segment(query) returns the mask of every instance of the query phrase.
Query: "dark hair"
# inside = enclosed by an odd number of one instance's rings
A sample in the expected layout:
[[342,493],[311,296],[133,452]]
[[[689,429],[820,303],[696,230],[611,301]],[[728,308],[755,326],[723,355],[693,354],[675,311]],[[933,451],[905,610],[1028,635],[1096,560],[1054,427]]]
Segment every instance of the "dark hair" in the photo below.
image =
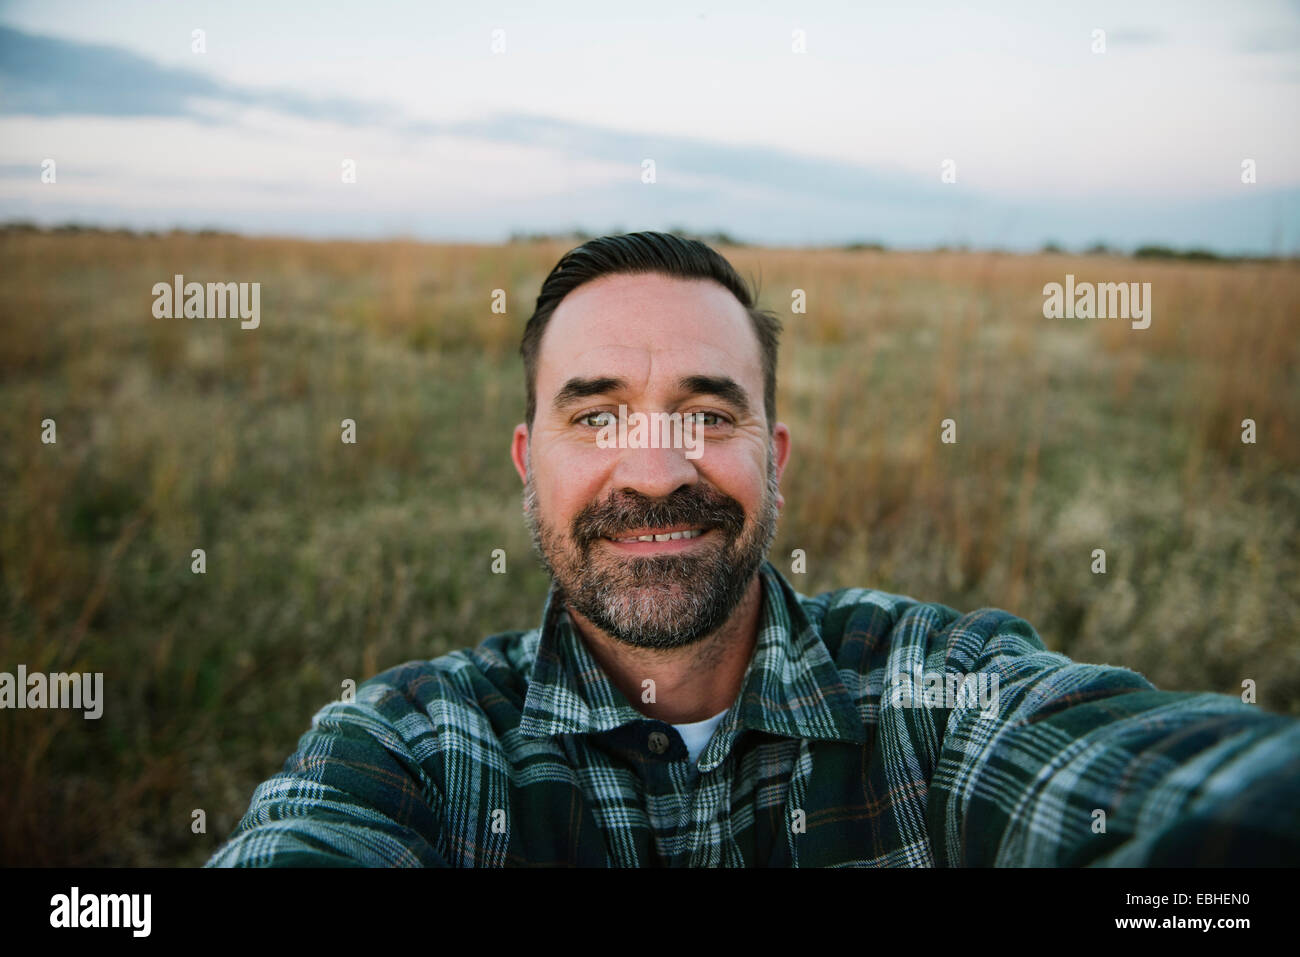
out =
[[781,324],[775,313],[757,308],[756,296],[728,261],[705,243],[665,233],[646,231],[594,238],[565,253],[543,282],[533,314],[525,326],[520,349],[526,378],[526,422],[530,431],[536,411],[536,374],[541,341],[550,318],[562,300],[577,287],[606,275],[656,273],[676,278],[713,280],[728,289],[747,311],[759,342],[764,384],[764,406],[770,430],[775,424],[776,365]]

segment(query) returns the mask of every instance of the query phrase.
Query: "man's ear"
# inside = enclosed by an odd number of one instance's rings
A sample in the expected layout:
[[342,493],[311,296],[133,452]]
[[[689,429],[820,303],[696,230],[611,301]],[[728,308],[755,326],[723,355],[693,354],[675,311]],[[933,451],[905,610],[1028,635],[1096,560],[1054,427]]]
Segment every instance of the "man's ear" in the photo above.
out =
[[[775,455],[775,468],[778,484],[783,473],[791,451],[791,438],[789,429],[784,422],[777,422],[773,430],[773,440]],[[778,487],[776,503],[779,510],[784,504],[784,498]]]
[[511,457],[522,482],[526,483],[528,470],[528,449],[529,437],[527,425],[520,423],[514,430],[511,447]]

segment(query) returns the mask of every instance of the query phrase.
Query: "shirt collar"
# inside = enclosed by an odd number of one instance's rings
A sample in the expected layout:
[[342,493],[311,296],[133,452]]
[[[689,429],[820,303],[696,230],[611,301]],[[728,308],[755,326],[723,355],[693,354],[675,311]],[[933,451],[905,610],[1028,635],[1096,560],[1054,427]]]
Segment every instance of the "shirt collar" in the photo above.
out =
[[[760,569],[762,607],[755,649],[743,680],[739,697],[727,712],[699,764],[704,771],[720,763],[733,739],[746,729],[787,737],[867,743],[865,722],[844,685],[815,624],[804,614],[799,595],[767,560]],[[519,730],[526,737],[608,732],[631,722],[652,720],[634,708],[608,678],[574,628],[554,586],[547,597],[540,630],[534,632],[536,649]]]

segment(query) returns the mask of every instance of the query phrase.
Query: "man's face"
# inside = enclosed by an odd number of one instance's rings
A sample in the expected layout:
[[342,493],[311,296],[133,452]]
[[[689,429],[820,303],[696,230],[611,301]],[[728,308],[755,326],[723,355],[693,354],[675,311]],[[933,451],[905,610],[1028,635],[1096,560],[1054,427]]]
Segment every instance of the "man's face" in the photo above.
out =
[[[573,290],[556,309],[543,336],[537,366],[537,407],[531,435],[523,424],[516,429],[511,453],[525,485],[524,508],[535,546],[569,605],[614,638],[639,647],[673,649],[711,634],[729,618],[746,591],[772,540],[781,499],[777,486],[789,453],[789,432],[782,423],[771,431],[765,417],[760,348],[745,308],[721,284],[651,275],[609,275]],[[697,415],[697,435],[672,447],[607,447],[622,405],[627,413]],[[639,541],[640,536],[681,534],[667,540]]]

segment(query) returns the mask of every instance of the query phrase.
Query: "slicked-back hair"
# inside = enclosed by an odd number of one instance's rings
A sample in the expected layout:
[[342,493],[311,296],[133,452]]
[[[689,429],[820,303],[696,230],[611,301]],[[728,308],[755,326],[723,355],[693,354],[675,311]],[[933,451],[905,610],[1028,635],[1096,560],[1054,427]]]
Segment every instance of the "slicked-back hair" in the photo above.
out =
[[520,348],[526,380],[526,423],[530,433],[537,407],[536,380],[541,341],[549,320],[562,300],[576,288],[604,276],[624,274],[659,274],[674,278],[713,280],[729,290],[747,311],[759,343],[764,386],[764,407],[770,431],[776,423],[776,370],[781,322],[773,312],[756,307],[756,294],[723,256],[702,242],[660,232],[644,231],[594,238],[565,253],[543,282],[534,310],[525,327]]

